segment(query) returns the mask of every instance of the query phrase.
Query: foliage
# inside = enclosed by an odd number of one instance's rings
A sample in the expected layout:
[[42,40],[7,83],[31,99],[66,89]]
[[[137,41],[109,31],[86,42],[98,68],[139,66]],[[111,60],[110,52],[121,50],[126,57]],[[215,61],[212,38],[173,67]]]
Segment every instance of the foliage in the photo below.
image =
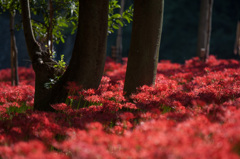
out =
[[19,114],[23,114],[27,112],[25,111],[32,110],[32,107],[31,106],[27,106],[26,103],[21,104],[20,106],[16,106],[19,104],[10,106],[7,108],[6,109],[6,114],[8,114],[10,119],[14,118],[13,117],[18,115]]
[[[65,30],[72,24],[73,30],[72,28],[73,32],[77,27],[76,22],[78,18],[78,8],[79,2],[76,0],[72,1],[68,0],[61,1],[63,0],[56,0],[52,1],[54,7],[53,8],[54,15],[52,23],[53,28],[52,29],[53,38],[53,42],[58,44],[60,41],[63,43],[65,42],[64,38]],[[50,15],[49,4],[44,0],[32,0],[31,2],[30,0],[31,12],[36,16],[33,16],[32,21],[33,29],[36,37],[37,37],[42,40],[43,40],[44,43],[48,43],[45,40],[50,28]]]
[[20,6],[18,1],[14,0],[0,0],[0,8],[4,11],[2,12],[8,11],[13,12],[15,10],[19,10]]
[[108,23],[108,33],[113,33],[115,28],[116,30],[120,27],[126,26],[126,20],[128,24],[129,23],[132,21],[133,11],[133,5],[129,6],[129,8],[124,11],[122,15],[118,13],[116,13],[116,10],[121,8],[122,7],[118,4],[118,0],[110,0],[109,4],[109,8]]
[[57,65],[55,65],[53,66],[61,71],[59,72],[64,72],[66,68],[66,62],[64,60],[64,55],[61,55],[61,59],[59,60]]
[[[79,4],[79,0],[54,0],[52,2],[54,7],[53,8],[54,16],[52,20],[52,26],[53,43],[59,44],[59,42],[65,43],[64,36],[69,33],[74,34],[76,31],[78,22]],[[44,0],[30,0],[31,13],[33,13],[32,20],[32,25],[35,36],[39,42],[43,43],[48,45],[47,38],[49,32],[50,34],[50,16],[49,3]],[[118,29],[120,24],[121,27],[126,26],[126,24],[132,22],[133,10],[132,5],[124,11],[123,15],[116,13],[120,7],[117,0],[110,0],[109,6],[108,25],[108,33],[113,33],[114,29]],[[1,0],[0,5],[4,12],[10,10],[17,10],[21,12],[19,1],[11,0]],[[20,29],[21,25],[18,25],[18,29]]]
[[[64,60],[64,55],[61,55],[61,58],[56,65],[53,66],[58,69],[59,72],[62,72],[62,74],[65,72],[66,68],[66,62]],[[46,83],[45,82],[44,87],[48,89],[52,88],[53,85],[57,83],[56,82],[60,79],[61,76],[56,76],[52,79],[51,77],[49,80],[50,81]]]

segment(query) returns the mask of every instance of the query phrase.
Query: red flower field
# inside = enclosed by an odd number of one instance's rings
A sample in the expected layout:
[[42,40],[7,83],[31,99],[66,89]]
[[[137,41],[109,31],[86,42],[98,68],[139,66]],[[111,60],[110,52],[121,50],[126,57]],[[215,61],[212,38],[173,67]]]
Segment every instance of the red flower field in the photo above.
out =
[[[58,159],[77,158],[86,159],[92,158],[103,159],[147,158],[168,159],[203,159],[207,158],[216,159],[236,159],[240,157],[240,62],[235,60],[220,60],[211,55],[206,63],[201,63],[197,57],[187,61],[184,65],[176,64],[169,61],[161,61],[158,65],[158,72],[155,87],[145,86],[138,88],[138,92],[127,99],[123,95],[123,86],[127,59],[124,59],[124,64],[117,64],[108,59],[106,63],[104,76],[98,90],[81,90],[73,83],[69,83],[70,92],[78,90],[78,97],[70,93],[66,103],[61,103],[51,106],[56,109],[56,113],[51,113],[32,111],[34,91],[34,74],[32,68],[19,68],[20,85],[16,87],[10,86],[10,69],[0,70],[0,158],[4,159],[11,158],[17,159],[27,158],[34,159],[41,158]],[[73,99],[77,100],[83,108],[72,108]],[[86,102],[82,103],[84,98]]]

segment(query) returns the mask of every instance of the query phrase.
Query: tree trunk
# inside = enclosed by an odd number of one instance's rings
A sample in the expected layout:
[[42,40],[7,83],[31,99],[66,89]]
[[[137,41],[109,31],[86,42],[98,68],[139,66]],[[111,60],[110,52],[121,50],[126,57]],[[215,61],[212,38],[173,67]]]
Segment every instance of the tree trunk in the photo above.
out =
[[106,53],[106,49],[108,14],[108,0],[87,0],[80,0],[79,13],[79,20],[78,29],[72,56],[70,63],[65,73],[61,77],[59,81],[49,89],[47,89],[43,86],[51,79],[62,74],[52,66],[57,63],[51,59],[49,54],[42,51],[38,45],[33,35],[32,30],[29,4],[29,0],[21,0],[23,22],[25,37],[30,58],[31,58],[34,70],[36,75],[35,86],[35,95],[34,110],[50,111],[54,111],[50,104],[60,103],[65,101],[68,95],[68,91],[66,88],[68,82],[74,82],[78,85],[86,89],[91,88],[97,89],[100,83],[103,72],[105,60]]
[[54,13],[52,0],[50,0],[48,1],[49,13],[49,23],[48,30],[47,41],[48,49],[50,50],[51,56],[53,53],[53,32],[52,34],[53,30],[53,19]]
[[240,21],[238,21],[237,25],[236,38],[234,50],[234,54],[239,54],[240,56]]
[[87,0],[89,1],[83,0],[79,0],[79,21],[77,34],[71,60],[70,61],[69,68],[66,73],[68,76],[68,81],[73,81],[82,86],[86,89],[91,88],[97,89],[100,83],[103,74],[106,55],[107,38],[108,20],[108,8],[109,0]]
[[[119,28],[117,32],[116,48],[116,62],[121,63],[122,61],[122,28],[119,24]],[[121,5],[120,14],[122,15],[124,10],[125,2],[125,0],[121,0]]]
[[[103,73],[106,55],[107,36],[108,20],[108,8],[109,0],[87,0],[80,0],[79,13],[79,21],[77,34],[73,51],[71,59],[67,70],[54,89],[54,92],[62,92],[54,96],[52,103],[56,103],[58,101],[65,101],[67,94],[66,87],[68,82],[75,82],[78,86],[82,86],[82,88],[86,89],[90,88],[97,89],[100,83]],[[65,87],[59,87],[60,85]]]
[[163,13],[164,7],[164,0],[134,0],[134,6],[133,25],[131,39],[130,50],[128,58],[128,62],[125,81],[124,91],[126,92],[126,96],[129,96],[130,94],[135,92],[137,87],[145,85],[153,85],[155,82],[159,52],[161,35],[162,29]]
[[12,86],[17,86],[19,82],[18,73],[18,52],[16,44],[16,41],[14,33],[14,25],[15,11],[14,11],[10,13],[10,26],[11,42],[11,82]]
[[197,51],[197,55],[200,59],[202,61],[206,61],[209,55],[210,41],[211,34],[212,12],[213,4],[213,0],[201,0],[200,11],[199,25],[198,32],[198,38]]

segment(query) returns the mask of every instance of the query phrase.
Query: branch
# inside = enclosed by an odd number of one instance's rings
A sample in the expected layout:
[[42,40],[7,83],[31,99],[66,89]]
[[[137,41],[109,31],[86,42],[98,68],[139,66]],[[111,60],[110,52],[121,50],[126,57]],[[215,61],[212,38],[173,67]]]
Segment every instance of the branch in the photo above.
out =
[[30,56],[31,60],[33,60],[36,53],[40,48],[39,47],[34,36],[32,28],[31,19],[30,9],[29,0],[20,0],[20,2],[22,10],[22,14],[23,28],[26,42],[29,56]]

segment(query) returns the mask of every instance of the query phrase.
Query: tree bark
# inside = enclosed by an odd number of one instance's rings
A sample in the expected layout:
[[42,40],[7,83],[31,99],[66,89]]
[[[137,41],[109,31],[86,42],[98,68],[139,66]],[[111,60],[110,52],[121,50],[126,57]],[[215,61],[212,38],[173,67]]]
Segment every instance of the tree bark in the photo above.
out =
[[93,88],[97,89],[100,83],[103,73],[105,61],[106,54],[107,36],[108,12],[108,6],[109,0],[92,0],[88,1],[84,0],[80,0],[79,13],[79,21],[77,34],[71,60],[70,59],[69,67],[66,72],[67,77],[68,81],[72,81],[77,83],[79,85],[83,86],[83,88]]
[[17,86],[19,82],[18,73],[18,52],[16,44],[16,41],[14,33],[14,23],[15,15],[15,11],[12,11],[10,14],[10,27],[11,43],[11,82],[12,86]]
[[201,0],[200,9],[200,16],[199,20],[198,37],[197,52],[197,56],[201,59],[200,60],[205,62],[209,55],[210,41],[211,34],[212,12],[213,4],[213,0]]
[[127,96],[135,92],[137,87],[145,85],[150,85],[148,86],[154,85],[156,76],[158,59],[162,29],[163,16],[164,4],[164,0],[135,0],[134,3],[134,8],[133,23],[131,39],[130,50],[128,57],[128,62],[126,74],[124,90]]
[[[54,92],[62,92],[54,96],[52,103],[56,103],[56,101],[60,101],[64,102],[68,94],[66,88],[68,82],[75,82],[78,86],[82,86],[82,88],[87,89],[92,88],[97,89],[100,83],[103,73],[106,55],[107,36],[108,22],[108,8],[109,0],[87,0],[80,0],[79,11],[79,21],[77,33],[74,47],[71,60],[67,69],[65,73],[56,86]],[[61,84],[64,87],[60,87]]]
[[49,13],[49,23],[48,30],[47,41],[48,49],[50,50],[51,56],[53,53],[53,32],[52,34],[53,30],[53,19],[54,13],[52,0],[50,0],[48,1]]
[[236,38],[234,50],[234,54],[239,54],[240,56],[240,21],[238,21],[237,25],[236,34]]

